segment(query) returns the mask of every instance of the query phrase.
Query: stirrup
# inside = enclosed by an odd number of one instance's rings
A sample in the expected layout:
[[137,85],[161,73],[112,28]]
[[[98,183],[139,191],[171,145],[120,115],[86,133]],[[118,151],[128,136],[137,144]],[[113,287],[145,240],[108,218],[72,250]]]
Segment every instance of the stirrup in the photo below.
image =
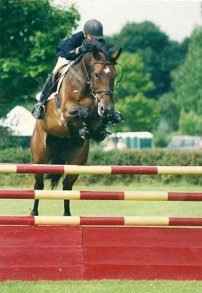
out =
[[45,112],[45,106],[43,104],[39,103],[37,103],[34,107],[32,111],[32,114],[34,118],[39,119],[43,119]]

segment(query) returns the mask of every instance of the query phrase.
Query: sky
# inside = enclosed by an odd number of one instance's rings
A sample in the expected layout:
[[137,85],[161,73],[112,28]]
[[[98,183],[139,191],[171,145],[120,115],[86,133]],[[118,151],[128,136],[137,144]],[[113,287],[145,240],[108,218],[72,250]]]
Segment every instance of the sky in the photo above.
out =
[[146,20],[154,22],[159,28],[169,36],[171,40],[181,41],[186,37],[190,36],[194,28],[199,25],[202,25],[201,1],[193,0],[181,1],[167,0],[151,1],[123,0],[51,0],[54,2],[67,7],[73,3],[74,3],[81,17],[77,31],[82,29],[85,22],[90,19],[94,18],[100,20],[103,24],[105,35],[111,35],[120,32],[121,28],[128,22],[142,22]]

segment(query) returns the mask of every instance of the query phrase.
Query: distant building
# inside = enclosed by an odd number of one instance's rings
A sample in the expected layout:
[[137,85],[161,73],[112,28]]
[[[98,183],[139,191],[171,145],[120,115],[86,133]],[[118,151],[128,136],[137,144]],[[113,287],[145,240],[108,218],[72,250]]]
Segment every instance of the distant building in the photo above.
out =
[[4,118],[0,119],[0,126],[8,128],[13,136],[30,136],[32,135],[36,119],[35,121],[35,119],[29,111],[25,108],[21,106],[16,106],[7,114],[6,118]]
[[0,126],[2,127],[6,127],[10,133],[14,138],[14,140],[17,146],[22,147],[22,148],[29,147],[30,143],[30,139],[32,135],[35,123],[35,119],[29,111],[25,108],[21,106],[16,106],[9,112],[5,118],[0,119]]
[[112,143],[115,143],[117,149],[138,149],[153,148],[154,146],[154,138],[152,133],[150,132],[145,131],[143,132],[120,132],[114,133],[108,137],[109,142],[110,140],[114,142]]
[[167,148],[171,149],[182,150],[194,150],[201,149],[202,147],[202,137],[198,136],[182,135],[178,135],[180,136],[173,136],[170,142],[167,147]]

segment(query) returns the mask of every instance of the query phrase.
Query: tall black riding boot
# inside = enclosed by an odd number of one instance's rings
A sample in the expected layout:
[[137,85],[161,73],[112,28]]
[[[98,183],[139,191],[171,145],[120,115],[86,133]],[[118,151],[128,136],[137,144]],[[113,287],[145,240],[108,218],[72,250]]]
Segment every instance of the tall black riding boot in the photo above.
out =
[[37,119],[43,119],[45,112],[45,104],[48,98],[53,91],[52,79],[52,75],[54,74],[50,74],[47,79],[41,92],[40,98],[38,103],[35,105],[32,111],[32,115]]

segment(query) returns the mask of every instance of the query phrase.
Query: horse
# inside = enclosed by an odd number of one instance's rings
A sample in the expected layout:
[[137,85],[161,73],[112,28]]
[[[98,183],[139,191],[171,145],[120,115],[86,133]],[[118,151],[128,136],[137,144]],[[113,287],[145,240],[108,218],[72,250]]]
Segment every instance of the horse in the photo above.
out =
[[[87,42],[83,44],[82,53],[66,73],[57,95],[55,99],[49,100],[46,104],[46,108],[44,118],[36,121],[31,141],[31,151],[34,164],[54,164],[77,165],[85,165],[87,161],[89,150],[89,139],[91,138],[97,141],[101,141],[106,137],[107,133],[106,128],[109,122],[114,120],[114,108],[113,93],[116,70],[116,62],[122,50],[112,51],[106,44],[102,45],[98,42]],[[63,190],[71,190],[79,175],[65,175],[63,182]],[[42,190],[44,187],[44,174],[34,174],[35,179],[34,190]],[[56,187],[62,174],[49,174],[51,181],[51,188]],[[69,200],[64,200],[64,216],[71,216]],[[35,216],[39,214],[38,210],[39,200],[35,200],[31,215]]]

